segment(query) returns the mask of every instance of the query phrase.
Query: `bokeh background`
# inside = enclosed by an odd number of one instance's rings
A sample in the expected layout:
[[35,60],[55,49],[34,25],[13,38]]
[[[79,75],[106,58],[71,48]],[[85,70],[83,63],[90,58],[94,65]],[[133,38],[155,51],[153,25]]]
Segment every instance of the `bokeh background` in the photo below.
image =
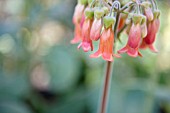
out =
[[[99,105],[99,98],[101,95],[103,78],[105,63],[101,58],[97,59],[91,59],[88,57],[90,53],[86,53],[77,50],[77,45],[71,45],[70,41],[73,37],[73,33],[74,27],[72,23],[72,17],[75,5],[76,5],[76,0],[0,0],[0,113],[97,113],[97,109]],[[108,113],[170,113],[170,0],[157,0],[161,11],[161,27],[157,38],[156,47],[161,51],[157,54],[152,53],[148,50],[142,52],[145,56],[142,58],[131,58],[125,55],[120,59],[115,59],[109,103]],[[128,39],[125,34],[121,36],[123,40]],[[125,41],[123,44],[119,44],[118,49],[125,45]],[[97,49],[98,42],[95,42],[95,48]]]

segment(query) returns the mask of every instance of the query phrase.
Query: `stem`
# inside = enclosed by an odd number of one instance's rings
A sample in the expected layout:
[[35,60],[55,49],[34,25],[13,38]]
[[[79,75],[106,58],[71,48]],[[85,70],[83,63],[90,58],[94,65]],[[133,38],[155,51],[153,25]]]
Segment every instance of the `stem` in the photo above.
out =
[[110,87],[112,75],[112,62],[108,61],[107,60],[106,70],[104,84],[102,98],[101,102],[100,113],[106,113],[107,110],[108,100]]
[[[112,68],[113,70],[112,66],[112,62],[108,61],[105,63],[107,63],[106,66],[106,72],[104,78],[105,76],[103,90],[102,94],[103,92],[101,99],[101,104],[99,113],[106,113],[107,112],[108,100],[110,90],[112,75]],[[116,40],[117,38],[117,29],[119,21],[120,13],[118,12],[116,16],[116,20],[117,20],[114,27],[114,34]],[[115,51],[115,46],[114,49]]]

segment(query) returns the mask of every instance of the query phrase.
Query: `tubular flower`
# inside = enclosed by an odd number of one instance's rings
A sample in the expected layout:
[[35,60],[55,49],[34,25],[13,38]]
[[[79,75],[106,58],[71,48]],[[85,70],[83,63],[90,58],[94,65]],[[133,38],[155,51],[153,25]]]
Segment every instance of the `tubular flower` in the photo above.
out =
[[149,22],[147,27],[148,31],[148,33],[146,37],[144,38],[140,47],[142,49],[148,48],[153,52],[159,52],[157,50],[153,45],[153,44],[155,41],[156,35],[158,31],[160,26],[160,22],[158,18],[159,18],[160,12],[159,11],[155,11],[154,13],[154,17],[153,21]]
[[125,47],[118,51],[119,54],[123,53],[127,53],[129,56],[133,57],[142,56],[140,52],[138,51],[141,41],[141,35],[142,33],[141,28],[141,24],[140,26],[142,18],[141,15],[135,15],[133,18],[133,23],[129,33],[129,36],[127,44]]
[[100,37],[100,33],[102,28],[102,22],[101,18],[104,14],[104,11],[101,9],[97,9],[96,11],[95,9],[94,16],[95,14],[95,19],[92,25],[91,32],[90,31],[90,36],[91,40],[97,41]]
[[71,41],[72,44],[79,43],[77,42],[81,41],[82,37],[81,36],[81,26],[83,23],[83,19],[84,5],[83,5],[80,3],[78,3],[75,8],[75,11],[73,17],[73,22],[75,26],[74,33],[74,37]]
[[90,38],[90,32],[93,20],[94,13],[93,10],[92,10],[89,8],[87,8],[85,12],[86,18],[83,25],[82,30],[82,41],[79,45],[78,48],[78,50],[81,46],[84,51],[84,52],[88,52],[91,48],[91,52],[93,50],[93,46],[92,41]]
[[102,56],[103,59],[107,61],[113,61],[113,56],[117,57],[121,57],[118,55],[113,54],[114,39],[114,35],[112,29],[112,25],[114,24],[115,20],[114,18],[107,16],[109,17],[105,17],[104,19],[104,23],[105,27],[103,32],[102,33],[100,40],[99,50],[93,54],[89,56],[92,58],[97,58],[101,56]]

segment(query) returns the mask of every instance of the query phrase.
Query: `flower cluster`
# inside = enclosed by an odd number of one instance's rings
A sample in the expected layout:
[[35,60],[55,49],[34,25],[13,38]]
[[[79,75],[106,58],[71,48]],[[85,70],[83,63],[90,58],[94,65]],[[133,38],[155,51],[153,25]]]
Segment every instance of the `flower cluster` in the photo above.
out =
[[[119,0],[115,0],[112,2],[105,0],[78,0],[78,4],[76,5],[75,10],[73,17],[73,22],[75,26],[74,39],[70,40],[72,44],[79,43],[78,48],[82,48],[84,52],[93,51],[93,41],[97,41],[100,40],[99,47],[98,51],[90,55],[91,58],[97,58],[101,56],[104,60],[109,61],[113,61],[113,57],[120,57],[119,53],[120,54],[125,53],[132,57],[136,57],[138,56],[143,57],[139,50],[149,48],[152,52],[157,52],[157,49],[153,45],[155,41],[156,35],[159,29],[160,23],[159,19],[160,13],[154,0],[132,0],[128,3],[120,2]],[[118,54],[114,54],[114,48],[115,48],[114,44],[117,40],[121,41],[119,37],[123,30],[127,32],[128,38],[127,44],[122,49],[118,50]]]

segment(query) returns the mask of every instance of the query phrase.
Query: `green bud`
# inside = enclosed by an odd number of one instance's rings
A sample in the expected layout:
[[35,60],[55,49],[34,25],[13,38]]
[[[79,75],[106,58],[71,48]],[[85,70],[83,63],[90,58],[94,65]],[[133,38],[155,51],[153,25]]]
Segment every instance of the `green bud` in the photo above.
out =
[[104,10],[104,14],[105,14],[109,13],[109,9],[106,7],[101,8]]
[[105,16],[103,20],[104,24],[104,25],[106,29],[115,24],[116,20],[114,17],[106,16]]
[[88,4],[91,4],[93,1],[94,0],[88,0]]
[[86,5],[87,4],[87,0],[79,0],[78,2],[83,5]]
[[94,15],[94,13],[93,9],[87,8],[86,8],[85,12],[85,16],[90,19],[93,19]]
[[152,13],[154,14],[154,19],[155,19],[159,18],[160,14],[160,10],[156,10]]
[[94,12],[94,16],[98,19],[100,19],[104,14],[104,10],[102,9],[97,8]]
[[144,17],[140,14],[134,14],[132,18],[134,24],[139,24],[137,23],[141,24],[143,18],[141,17]]
[[141,24],[147,23],[146,22],[147,19],[146,16],[142,15],[142,19]]
[[141,3],[142,6],[146,8],[147,8],[151,7],[151,3],[147,1],[145,1]]

